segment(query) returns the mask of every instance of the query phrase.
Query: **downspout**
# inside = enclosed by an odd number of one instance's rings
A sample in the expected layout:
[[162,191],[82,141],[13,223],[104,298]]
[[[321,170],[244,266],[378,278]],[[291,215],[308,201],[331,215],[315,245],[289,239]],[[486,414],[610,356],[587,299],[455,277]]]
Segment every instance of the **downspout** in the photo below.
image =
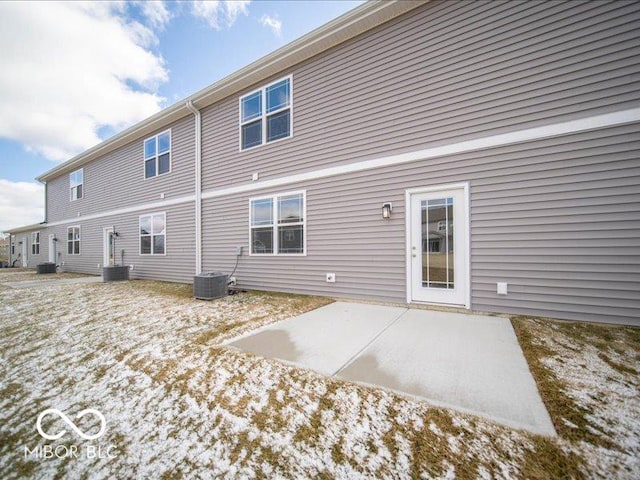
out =
[[48,183],[43,181],[44,185],[44,223],[46,224],[48,221]]
[[195,249],[196,259],[195,274],[198,275],[202,273],[202,224],[202,189],[201,178],[202,170],[201,147],[201,113],[194,105],[190,99],[186,104],[187,109],[194,114],[195,128]]

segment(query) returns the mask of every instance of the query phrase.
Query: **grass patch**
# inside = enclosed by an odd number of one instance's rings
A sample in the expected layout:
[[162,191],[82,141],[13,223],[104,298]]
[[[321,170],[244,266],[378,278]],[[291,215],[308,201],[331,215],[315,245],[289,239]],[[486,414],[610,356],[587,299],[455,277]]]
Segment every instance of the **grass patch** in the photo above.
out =
[[126,285],[130,288],[138,290],[142,293],[152,294],[162,296],[167,296],[186,299],[193,299],[193,286],[190,284],[186,284],[160,281],[150,280],[132,280]]
[[[572,442],[578,442],[583,441],[606,448],[612,448],[613,444],[603,435],[593,432],[600,432],[599,428],[588,420],[588,416],[592,411],[577,404],[566,392],[568,387],[566,383],[559,379],[542,361],[546,357],[553,357],[556,353],[548,347],[537,341],[531,330],[531,325],[538,320],[527,317],[519,316],[510,318],[521,347],[544,403],[550,415],[557,433],[563,438]],[[571,324],[558,323],[559,327],[564,330],[576,331]]]
[[633,368],[627,366],[620,363],[616,362],[604,353],[599,351],[598,357],[604,362],[612,368],[622,374],[638,375],[638,371]]
[[551,439],[543,437],[535,437],[533,441],[534,443],[534,449],[526,450],[522,463],[522,478],[532,480],[563,479],[582,479],[586,477],[583,472],[584,460],[580,456],[572,452],[566,452],[559,446],[557,442]]

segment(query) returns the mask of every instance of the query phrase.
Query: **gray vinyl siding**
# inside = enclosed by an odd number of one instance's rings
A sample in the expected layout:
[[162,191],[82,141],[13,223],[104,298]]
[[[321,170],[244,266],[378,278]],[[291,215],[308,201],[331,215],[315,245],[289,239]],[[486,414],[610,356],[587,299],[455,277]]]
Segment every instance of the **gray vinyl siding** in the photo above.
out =
[[[27,246],[26,253],[27,251],[27,268],[35,268],[39,264],[48,261],[48,247],[46,244],[48,241],[48,237],[46,233],[46,228],[40,228],[40,229],[27,232],[22,232],[15,235],[15,255],[12,256],[12,261],[20,255],[20,259],[16,264],[17,268],[22,266],[22,246],[18,242],[25,242]],[[40,245],[39,254],[32,254],[32,247],[31,234],[40,231]]]
[[[125,250],[124,264],[133,266],[130,277],[136,279],[153,279],[180,282],[192,282],[195,268],[194,206],[192,202],[179,205],[106,217],[51,227],[47,230],[54,233],[61,240],[56,247],[61,254],[58,258],[62,271],[101,275],[103,263],[103,228],[114,226],[120,236],[116,241],[116,263],[121,263],[120,251]],[[139,216],[145,214],[166,212],[166,255],[139,255]],[[67,227],[81,225],[81,255],[71,255],[67,253]]]
[[47,203],[48,222],[72,219],[80,214],[87,215],[140,204],[161,201],[160,195],[165,193],[165,200],[193,194],[194,184],[194,121],[191,115],[155,132],[156,134],[171,128],[171,172],[155,177],[145,179],[144,174],[143,145],[145,137],[137,140],[84,166],[84,198],[70,201],[69,175],[65,174],[49,182],[47,189],[48,196]]
[[[607,2],[470,1],[464,2],[430,2],[335,48],[203,110],[203,178],[205,190],[250,182],[252,173],[258,171],[262,180],[339,164],[410,151],[640,106],[640,83],[638,77],[640,58],[640,2]],[[293,75],[293,137],[247,151],[239,152],[238,100],[241,95],[289,73]]]
[[[245,247],[235,274],[241,287],[397,302],[406,301],[405,189],[461,182],[470,183],[471,308],[477,311],[526,314],[591,321],[640,324],[640,124],[632,124],[339,175],[275,188],[203,200],[203,271],[232,272],[236,245]],[[640,2],[544,1],[507,1],[432,1],[203,110],[203,191],[250,184],[252,173],[260,173],[260,181],[535,127],[640,107]],[[41,254],[28,265],[48,260],[48,233],[56,233],[62,270],[99,274],[103,259],[103,228],[112,225],[122,234],[115,245],[125,251],[125,264],[134,266],[131,277],[191,282],[195,271],[194,202],[86,220],[84,216],[115,210],[194,194],[194,123],[191,115],[169,125],[172,131],[172,173],[144,180],[143,137],[84,166],[84,199],[70,202],[67,173],[48,183],[48,221],[67,223],[41,229]],[[298,190],[307,191],[306,256],[249,256],[249,198]],[[238,99],[242,94],[289,74],[293,75],[293,137],[243,152],[239,151]],[[139,256],[138,216],[143,213],[167,212],[166,256]],[[67,226],[82,226],[81,256],[67,255]],[[382,203],[394,202],[391,220],[381,219]],[[496,281],[509,283],[509,295],[496,295]],[[326,272],[336,273],[336,284],[325,283]]]
[[[228,272],[234,267],[234,246],[244,246],[236,274],[241,287],[402,302],[406,300],[405,190],[410,188],[470,181],[471,261],[472,310],[481,311],[541,315],[558,318],[640,324],[640,189],[640,125],[636,124],[567,136],[325,178],[272,190],[204,200],[204,269]],[[306,257],[249,256],[249,198],[257,195],[307,189],[307,253]],[[388,222],[381,218],[382,202],[393,201],[393,216]],[[509,283],[509,295],[497,296],[495,286],[497,281]],[[336,284],[325,283],[326,272],[336,273]]]

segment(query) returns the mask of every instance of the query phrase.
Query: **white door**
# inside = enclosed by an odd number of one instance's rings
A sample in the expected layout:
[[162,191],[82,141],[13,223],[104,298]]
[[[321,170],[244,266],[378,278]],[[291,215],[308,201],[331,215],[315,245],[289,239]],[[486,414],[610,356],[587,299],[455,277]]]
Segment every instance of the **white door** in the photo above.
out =
[[48,239],[48,261],[51,263],[56,263],[56,242],[54,241],[55,235],[53,234],[49,234]]
[[458,184],[445,186],[411,190],[407,192],[407,222],[409,226],[408,245],[408,301],[469,307],[469,279],[468,264],[469,260],[468,231],[468,184]]
[[27,254],[28,250],[28,243],[29,239],[26,235],[23,239],[22,244],[21,254],[22,260],[22,265],[23,267],[27,267],[28,263],[28,258]]
[[105,227],[103,230],[103,266],[113,266],[114,264],[113,234],[114,230],[113,227]]

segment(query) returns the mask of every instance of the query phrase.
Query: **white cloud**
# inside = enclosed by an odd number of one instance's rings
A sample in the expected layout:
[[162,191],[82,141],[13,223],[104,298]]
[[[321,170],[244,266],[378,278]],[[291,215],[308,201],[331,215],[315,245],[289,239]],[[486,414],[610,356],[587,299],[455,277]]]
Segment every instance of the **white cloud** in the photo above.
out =
[[271,16],[267,14],[263,14],[259,22],[264,26],[269,27],[276,36],[279,37],[281,36],[281,32],[282,22],[275,16]]
[[4,179],[0,179],[0,232],[6,229],[42,222],[44,219],[44,188],[42,184],[31,182],[13,182]]
[[162,31],[171,18],[171,14],[164,1],[156,0],[144,0],[138,3],[140,7],[141,12],[151,25],[153,27]]
[[[160,109],[164,100],[155,93],[159,85],[169,79],[162,58],[148,49],[157,43],[157,38],[151,30],[140,23],[126,19],[127,4],[120,2],[0,2],[0,72],[0,136],[21,142],[26,148],[56,161],[65,160],[99,142],[98,130],[103,127],[119,130],[151,115]],[[157,7],[148,7],[157,9],[154,17],[161,21],[165,18]]]
[[234,24],[240,15],[248,16],[248,7],[252,0],[196,0],[193,4],[192,12],[194,16],[204,19],[212,29],[220,30],[223,26],[230,27]]

